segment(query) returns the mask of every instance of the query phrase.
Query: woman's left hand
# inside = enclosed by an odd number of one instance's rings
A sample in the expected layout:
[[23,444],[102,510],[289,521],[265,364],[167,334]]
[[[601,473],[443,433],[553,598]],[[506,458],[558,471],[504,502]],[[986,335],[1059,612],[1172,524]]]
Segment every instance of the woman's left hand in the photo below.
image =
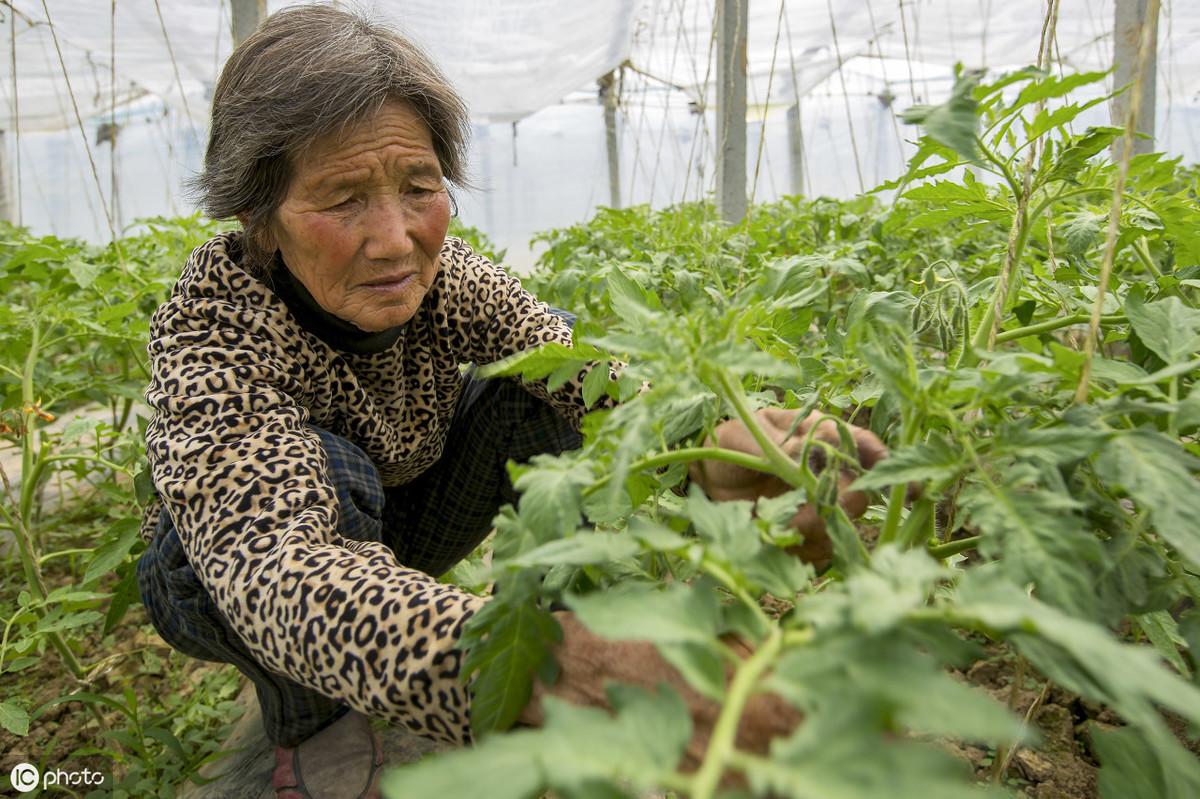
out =
[[[777,476],[722,461],[702,460],[690,463],[689,475],[712,500],[749,500],[777,496],[789,490],[790,486]],[[755,413],[756,420],[768,437],[795,461],[801,457],[805,442],[814,427],[813,437],[838,449],[842,444],[837,424],[825,414],[815,410],[802,419],[798,410],[764,408]],[[807,503],[798,510],[789,525],[804,537],[804,542],[788,550],[807,562],[822,566],[832,558],[832,546],[823,521],[812,504]],[[720,424],[705,444],[762,457],[762,450],[745,424],[735,419]],[[889,455],[880,439],[867,429],[848,425],[857,452],[847,453],[867,470]],[[863,492],[846,490],[856,477],[855,471],[844,466],[838,476],[839,503],[851,518],[858,518],[865,510],[869,501]],[[809,447],[810,468],[817,473],[824,468],[827,458],[824,448],[819,445]]]

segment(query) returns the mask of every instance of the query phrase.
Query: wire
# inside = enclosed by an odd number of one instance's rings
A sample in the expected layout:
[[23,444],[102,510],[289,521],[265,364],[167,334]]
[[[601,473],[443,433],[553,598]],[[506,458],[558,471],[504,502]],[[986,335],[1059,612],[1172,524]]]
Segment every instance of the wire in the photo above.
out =
[[[651,176],[650,191],[649,195],[651,204],[653,204],[655,190],[662,157],[662,151],[666,130],[670,116],[669,112],[670,100],[668,95],[665,106],[656,147],[654,167]],[[667,73],[673,77],[683,36],[679,33],[676,37],[670,66]],[[682,88],[673,84],[667,83],[673,89]],[[669,6],[666,13],[669,14],[671,9]],[[672,7],[675,0],[671,0]]]
[[110,27],[110,197],[110,203],[117,226],[121,227],[121,217],[118,194],[117,147],[118,135],[115,112],[116,106],[116,10],[117,0],[112,0],[111,4]]
[[777,17],[777,28],[773,48],[766,93],[766,97],[763,103],[763,111],[754,172],[748,208],[753,208],[756,196],[766,137],[766,123],[775,74],[776,62],[780,37],[783,29],[783,17],[786,0],[781,0],[779,13]]
[[[887,71],[886,61],[883,55],[879,31],[873,11],[871,0],[866,0],[866,7],[872,30],[873,42],[877,54],[880,60],[880,67],[886,90],[891,94],[890,88],[891,84]],[[885,111],[890,119],[901,163],[905,162],[905,156],[903,138],[900,131],[896,114],[889,105]],[[879,163],[881,159],[876,157],[876,183],[880,182],[878,175]]]
[[784,24],[788,42],[790,67],[792,75],[794,99],[797,111],[796,123],[799,135],[799,142],[801,175],[805,196],[811,197],[812,193],[811,181],[803,132],[803,119],[794,51],[789,19],[785,5],[784,18]]
[[172,66],[176,82],[187,118],[193,135],[196,141],[200,142],[200,136],[195,127],[194,119],[189,109],[186,93],[183,86],[179,69],[173,50],[162,13],[159,0],[154,0],[155,9]]
[[9,4],[10,12],[11,66],[12,74],[13,108],[12,126],[14,131],[15,147],[15,185],[16,213],[17,227],[23,227],[22,183],[21,166],[21,142],[16,50],[16,9]]
[[[78,128],[88,160],[112,241],[117,243],[117,237],[109,207],[104,201],[103,191],[93,155],[83,124],[60,45],[56,30],[49,11],[47,0],[42,0],[42,4],[71,102]],[[118,243],[116,251],[124,264],[124,256]]]
[[841,54],[832,5],[832,0],[826,0],[827,8],[837,64],[837,70],[842,90],[849,129],[849,133],[860,193],[865,192],[865,186],[856,138],[854,123],[843,70],[844,64]]
[[915,81],[912,61],[909,43],[909,38],[905,12],[904,11],[904,0],[898,0],[898,7],[901,24],[906,64],[908,73],[911,99],[914,104],[917,102],[917,96],[915,88]]
[[[695,161],[695,157],[698,147],[701,154],[701,163],[706,149],[700,146],[700,141],[707,142],[711,136],[707,123],[707,97],[712,75],[714,50],[717,36],[715,13],[710,28],[709,44],[706,61],[706,70],[703,83],[700,88],[699,96],[700,100],[696,130],[693,136],[691,149],[686,170],[681,202],[686,202],[689,183]],[[702,187],[699,186],[697,200],[702,199]]]

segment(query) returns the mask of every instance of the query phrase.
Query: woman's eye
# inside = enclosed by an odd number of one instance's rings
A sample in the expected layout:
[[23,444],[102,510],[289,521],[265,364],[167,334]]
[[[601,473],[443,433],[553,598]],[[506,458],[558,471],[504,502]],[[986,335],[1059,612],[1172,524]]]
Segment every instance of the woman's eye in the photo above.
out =
[[349,210],[356,206],[358,202],[358,198],[355,196],[350,196],[336,201],[330,206],[330,210],[341,211]]

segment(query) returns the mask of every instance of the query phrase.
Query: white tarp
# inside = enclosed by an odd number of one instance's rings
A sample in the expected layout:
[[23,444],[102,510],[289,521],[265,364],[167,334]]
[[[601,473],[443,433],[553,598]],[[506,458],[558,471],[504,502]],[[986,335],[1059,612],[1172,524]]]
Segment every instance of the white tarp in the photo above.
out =
[[[521,119],[585,87],[629,57],[633,65],[659,80],[682,88],[695,100],[713,100],[715,83],[711,66],[713,0],[376,0],[362,7],[400,25],[433,53],[468,101],[477,121],[496,122]],[[998,67],[1033,62],[1046,0],[783,0],[750,0],[748,63],[751,101],[773,103],[787,103],[823,81],[839,64],[857,56],[885,57],[909,63]],[[202,126],[212,85],[231,46],[229,6],[227,0],[118,0],[48,0],[47,4],[81,115],[85,118],[106,112],[112,104],[111,76],[115,41],[117,103],[148,93],[187,111]],[[14,29],[21,130],[63,129],[76,122],[41,0],[14,0],[15,29],[3,8],[6,57],[0,58],[0,92],[6,129],[13,128],[12,36]],[[1163,102],[1198,105],[1200,97],[1200,1],[1169,0],[1163,4],[1159,50],[1159,83]],[[1113,0],[1062,3],[1057,30],[1058,52],[1071,69],[1104,70],[1111,65]],[[885,76],[896,89],[921,97],[921,86],[903,68]],[[292,4],[275,0],[269,10]]]
[[[530,233],[584,220],[610,200],[604,122],[596,97],[596,78],[627,59],[618,114],[621,202],[661,205],[704,197],[713,186],[713,0],[358,0],[357,5],[392,20],[429,49],[468,100],[476,123],[471,169],[483,190],[459,196],[463,219],[483,229],[526,264]],[[117,230],[140,216],[191,212],[180,183],[199,168],[212,85],[231,48],[229,0],[159,0],[166,37],[153,0],[117,0],[114,20],[112,0],[47,0],[85,128],[81,137],[40,0],[13,0],[17,14],[0,4],[0,115],[12,214],[36,231],[108,240],[108,215]],[[937,102],[949,92],[951,64],[1000,70],[1030,63],[1035,59],[1046,0],[783,0],[749,0],[748,189],[760,201],[799,191],[845,197],[899,174],[917,131],[895,120],[895,112],[915,102]],[[1159,30],[1157,147],[1192,162],[1200,158],[1200,0],[1164,0]],[[1111,63],[1113,0],[1065,0],[1059,22],[1056,52],[1071,69],[1107,69]],[[801,156],[794,158],[785,111],[798,89],[803,99]],[[107,138],[114,21],[119,137]],[[12,56],[16,55],[21,145],[13,134]],[[1079,124],[1106,124],[1108,111],[1099,105]]]

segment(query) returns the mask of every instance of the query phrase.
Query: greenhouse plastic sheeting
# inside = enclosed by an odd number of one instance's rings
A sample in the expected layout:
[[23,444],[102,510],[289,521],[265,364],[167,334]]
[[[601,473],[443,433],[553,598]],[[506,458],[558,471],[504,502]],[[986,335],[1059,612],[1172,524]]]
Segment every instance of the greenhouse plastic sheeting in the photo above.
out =
[[[360,5],[370,13],[395,24],[430,51],[465,97],[476,119],[493,122],[517,120],[553,103],[619,65],[628,55],[637,0],[590,0],[586,3],[558,0],[507,0],[500,4],[477,0],[406,0]],[[111,79],[115,30],[117,105],[143,95],[155,95],[202,123],[219,69],[231,51],[229,3],[180,0],[120,0],[114,7],[104,0],[49,0],[48,8],[80,113],[84,118],[107,112],[112,104]],[[47,16],[40,2],[15,0],[17,87],[21,130],[56,130],[76,124]],[[8,118],[12,113],[10,9],[3,9],[5,43],[2,88]],[[271,2],[270,12],[293,3]]]
[[[509,0],[378,0],[364,7],[402,27],[430,50],[465,96],[477,121],[492,122],[521,119],[579,89],[594,89],[596,79],[629,58],[638,69],[686,92],[696,103],[710,103],[716,91],[711,67],[713,0]],[[1003,67],[1033,62],[1045,6],[1044,0],[784,0],[750,0],[748,63],[750,104],[784,104],[826,79],[841,63],[863,56],[918,65],[910,78],[907,66],[879,76],[895,93],[922,97],[918,73],[921,63]],[[114,5],[103,0],[48,0],[47,4],[80,114],[85,118],[107,112],[114,99],[111,76],[115,41],[117,104],[150,94],[191,115],[201,127],[216,76],[231,48],[229,3],[224,0],[121,0]],[[8,54],[3,59],[4,128],[12,127],[13,90],[11,58],[15,53],[21,130],[53,130],[75,125],[75,117],[42,2],[14,0],[15,25],[9,8],[2,9]],[[1200,105],[1200,2],[1164,2],[1160,30],[1159,87],[1165,104]],[[1063,3],[1058,28],[1058,52],[1069,68],[1106,70],[1111,62],[1113,0],[1085,3]],[[271,11],[290,3],[270,2]]]

